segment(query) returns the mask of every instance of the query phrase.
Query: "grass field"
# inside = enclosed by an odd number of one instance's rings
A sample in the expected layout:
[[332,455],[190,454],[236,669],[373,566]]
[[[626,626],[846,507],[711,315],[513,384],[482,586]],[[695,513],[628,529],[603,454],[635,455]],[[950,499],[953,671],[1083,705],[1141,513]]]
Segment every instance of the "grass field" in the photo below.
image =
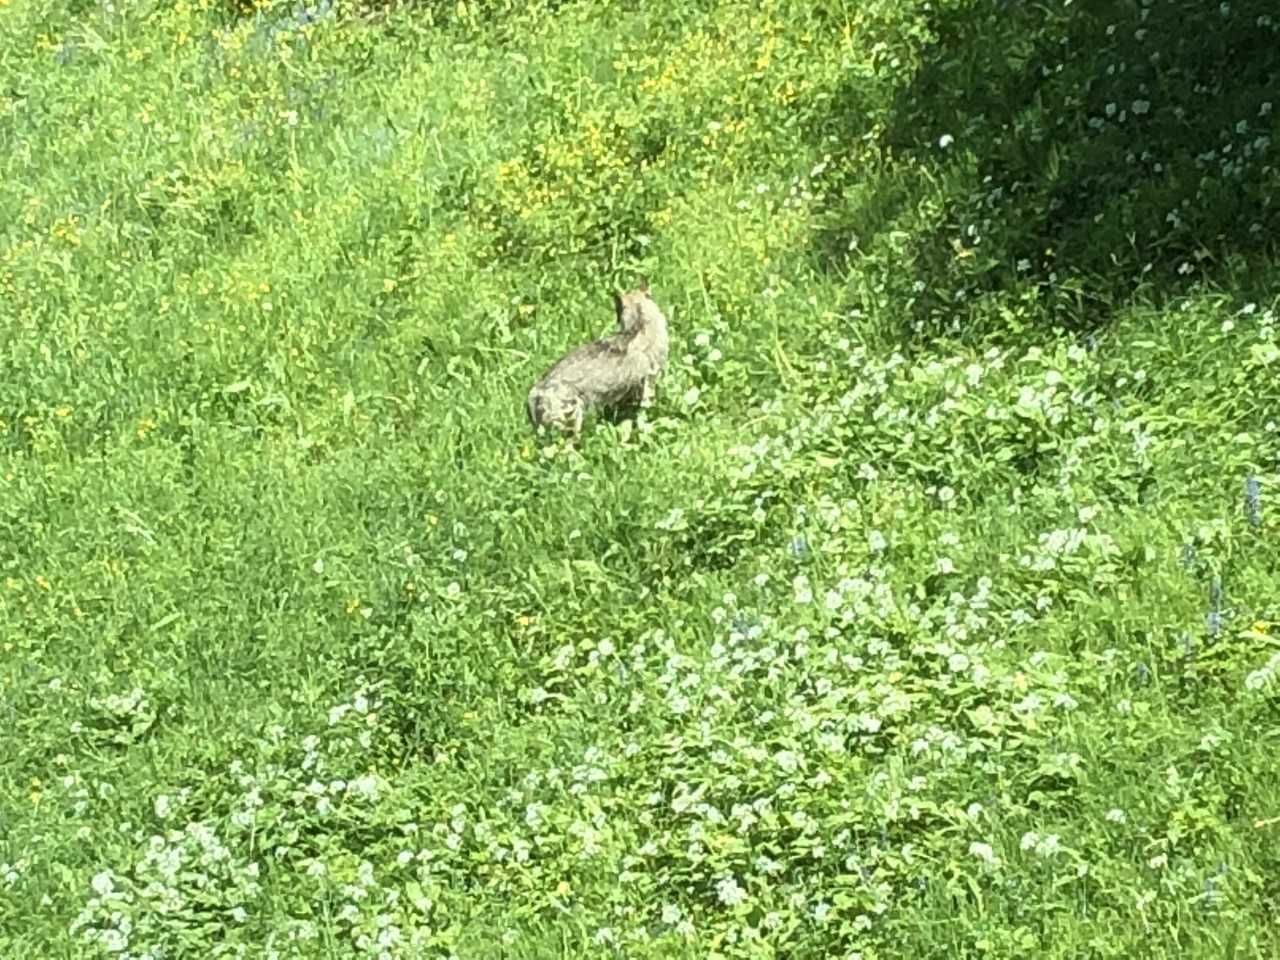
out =
[[[897,0],[344,4],[0,0],[0,957],[792,958],[1280,957],[1280,529],[1280,19],[1271,0],[1012,3],[987,0]],[[561,352],[611,327],[610,293],[646,277],[671,323],[672,351],[655,406],[631,421],[594,418],[577,446],[534,439],[522,407],[529,386]]]

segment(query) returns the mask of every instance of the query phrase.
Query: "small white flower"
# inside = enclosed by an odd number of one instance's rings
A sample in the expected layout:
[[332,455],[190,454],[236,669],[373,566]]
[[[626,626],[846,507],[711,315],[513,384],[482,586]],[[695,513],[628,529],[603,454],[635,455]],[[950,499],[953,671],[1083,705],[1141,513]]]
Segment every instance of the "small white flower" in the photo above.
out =
[[1037,855],[1044,857],[1052,856],[1060,851],[1059,836],[1051,834],[1042,838],[1036,845],[1036,851]]
[[999,863],[999,858],[994,854],[992,846],[990,844],[979,842],[972,842],[969,847],[969,853],[974,856],[994,866]]
[[708,333],[704,332],[697,334],[694,341],[697,347],[704,348],[710,345],[711,339]]
[[717,883],[717,895],[720,902],[729,907],[734,907],[746,901],[747,893],[737,882],[734,877],[728,877]]
[[1111,808],[1105,815],[1105,819],[1109,822],[1122,824],[1127,821],[1127,816],[1125,812],[1119,808]]
[[781,750],[774,755],[774,761],[785,773],[793,773],[798,767],[800,762],[796,754],[791,751]]
[[111,895],[114,891],[113,873],[109,870],[105,870],[94,875],[91,881],[91,887],[98,896],[105,898]]
[[663,908],[661,916],[662,922],[671,925],[678,923],[681,919],[683,914],[679,906],[668,903]]
[[683,396],[683,401],[686,407],[693,407],[698,401],[700,397],[700,390],[696,387],[692,387],[687,390]]
[[945,149],[951,146],[954,142],[954,137],[949,134],[944,134],[939,139],[938,144],[940,148]]
[[170,812],[171,808],[170,798],[166,795],[160,795],[155,798],[153,807],[156,817],[162,820],[167,818]]

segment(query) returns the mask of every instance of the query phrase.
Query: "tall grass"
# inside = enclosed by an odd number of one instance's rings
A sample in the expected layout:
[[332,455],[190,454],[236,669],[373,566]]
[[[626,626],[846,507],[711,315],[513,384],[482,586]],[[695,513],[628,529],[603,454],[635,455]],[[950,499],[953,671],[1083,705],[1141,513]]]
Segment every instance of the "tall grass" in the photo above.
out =
[[[1268,4],[947,2],[612,4],[227,5],[8,1],[0,14],[0,839],[0,953],[5,956],[770,957],[1274,957],[1277,898],[1280,410],[1275,249],[1277,21]],[[559,353],[610,326],[609,291],[645,275],[671,321],[673,354],[655,408],[631,425],[596,419],[578,447],[535,443],[521,409],[529,384]]]

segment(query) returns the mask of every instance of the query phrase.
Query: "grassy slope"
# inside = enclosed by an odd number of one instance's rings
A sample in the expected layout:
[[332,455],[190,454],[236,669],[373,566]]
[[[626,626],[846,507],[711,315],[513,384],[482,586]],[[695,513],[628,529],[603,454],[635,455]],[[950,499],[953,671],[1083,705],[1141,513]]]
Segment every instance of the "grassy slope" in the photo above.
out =
[[[0,764],[0,945],[6,955],[76,956],[127,941],[135,955],[357,955],[559,956],[617,951],[626,956],[1271,956],[1276,952],[1276,686],[1278,429],[1272,154],[1275,54],[1241,39],[1275,32],[1259,3],[1199,23],[1183,4],[1016,16],[991,4],[687,4],[678,18],[582,3],[430,28],[419,15],[283,31],[279,13],[238,23],[193,4],[117,13],[16,2],[1,7],[0,178],[0,688],[6,744]],[[596,424],[578,453],[535,449],[520,408],[526,386],[564,346],[608,327],[607,286],[647,273],[674,326],[673,364],[648,430]],[[1147,98],[1150,125],[1126,127],[1106,105]],[[1251,66],[1214,85],[1213,51]],[[1260,483],[1260,524],[1240,504],[1248,476]],[[1176,43],[1179,22],[1204,39],[1195,49]],[[1137,56],[1161,38],[1164,60]]]

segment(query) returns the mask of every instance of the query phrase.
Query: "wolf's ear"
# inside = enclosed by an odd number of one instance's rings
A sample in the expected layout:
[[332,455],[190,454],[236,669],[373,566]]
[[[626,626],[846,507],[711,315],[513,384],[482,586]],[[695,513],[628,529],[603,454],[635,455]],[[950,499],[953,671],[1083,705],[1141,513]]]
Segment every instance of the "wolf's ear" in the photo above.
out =
[[637,289],[648,297],[650,292],[648,280],[647,278],[640,278]]

